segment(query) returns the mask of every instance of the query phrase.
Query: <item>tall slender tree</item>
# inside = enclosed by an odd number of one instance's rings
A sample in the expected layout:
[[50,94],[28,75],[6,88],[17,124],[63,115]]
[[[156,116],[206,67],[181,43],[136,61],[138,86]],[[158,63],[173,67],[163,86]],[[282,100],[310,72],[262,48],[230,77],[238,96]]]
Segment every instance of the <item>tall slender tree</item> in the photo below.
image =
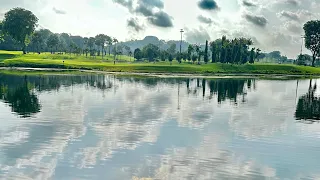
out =
[[206,39],[206,42],[204,54],[204,62],[207,63],[209,59],[208,56],[208,42]]
[[114,38],[113,37],[114,49],[114,62],[116,60],[117,52],[117,43],[119,42],[118,39]]
[[214,41],[210,43],[211,57],[212,58],[211,62],[214,63],[218,60],[216,60],[217,54],[216,56],[217,52],[217,47],[215,42]]
[[255,55],[255,48],[252,48],[250,52],[250,58],[249,63],[252,64],[254,63]]

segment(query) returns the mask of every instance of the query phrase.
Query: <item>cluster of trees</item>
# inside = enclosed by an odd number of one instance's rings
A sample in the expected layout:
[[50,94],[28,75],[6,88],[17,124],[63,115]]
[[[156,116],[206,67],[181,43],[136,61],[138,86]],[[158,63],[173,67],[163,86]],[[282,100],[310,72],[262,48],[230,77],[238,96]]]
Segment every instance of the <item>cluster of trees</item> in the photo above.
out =
[[294,59],[290,59],[286,56],[282,55],[280,51],[274,51],[267,53],[263,53],[263,52],[257,57],[257,61],[261,62],[278,63],[287,63],[292,64],[294,61]]
[[242,38],[228,39],[224,35],[222,38],[211,42],[206,41],[205,47],[203,47],[197,44],[189,45],[188,50],[180,53],[176,51],[176,44],[171,44],[168,49],[162,50],[157,46],[153,44],[149,44],[145,46],[141,49],[137,48],[134,52],[134,57],[138,60],[145,58],[151,61],[158,59],[163,61],[168,60],[171,62],[175,58],[179,63],[182,60],[188,60],[193,62],[198,61],[199,64],[202,61],[207,64],[210,60],[213,63],[218,62],[222,63],[226,63],[243,64],[248,62],[253,63],[256,58],[260,56],[261,52],[261,49],[250,48],[253,43],[251,39]]
[[66,33],[52,33],[50,30],[46,29],[35,30],[37,25],[38,19],[32,12],[21,8],[14,8],[6,13],[4,20],[0,24],[0,49],[11,50],[15,50],[22,49],[24,54],[28,51],[31,51],[39,53],[48,51],[52,53],[59,52],[79,54],[84,54],[92,56],[101,55],[102,57],[107,54],[111,55],[111,51],[114,55],[126,53],[128,55],[132,54],[130,47],[125,46],[121,44],[118,45],[119,41],[116,39],[104,34],[99,34],[94,37],[90,37],[72,36]]

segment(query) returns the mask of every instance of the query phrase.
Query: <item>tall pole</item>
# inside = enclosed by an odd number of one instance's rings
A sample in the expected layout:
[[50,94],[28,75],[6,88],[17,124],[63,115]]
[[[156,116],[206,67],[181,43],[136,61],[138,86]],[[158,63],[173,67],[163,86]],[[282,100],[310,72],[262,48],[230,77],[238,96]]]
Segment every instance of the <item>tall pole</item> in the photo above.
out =
[[300,54],[302,55],[303,43],[303,41],[305,37],[302,35],[301,36],[302,42],[301,46],[301,50]]
[[182,46],[182,38],[184,30],[182,28],[180,31],[181,35],[180,48],[180,54],[181,56]]

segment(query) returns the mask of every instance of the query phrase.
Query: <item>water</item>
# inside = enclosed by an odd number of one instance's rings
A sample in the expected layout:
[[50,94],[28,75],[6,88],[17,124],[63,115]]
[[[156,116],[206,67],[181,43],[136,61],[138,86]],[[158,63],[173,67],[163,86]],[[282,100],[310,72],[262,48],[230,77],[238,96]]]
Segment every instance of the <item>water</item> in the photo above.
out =
[[16,76],[0,74],[0,179],[51,179],[56,180],[93,179],[160,179],[320,179],[320,150],[320,101],[316,85],[320,80],[280,80],[276,81],[247,79],[198,79],[150,78],[106,75],[58,76]]

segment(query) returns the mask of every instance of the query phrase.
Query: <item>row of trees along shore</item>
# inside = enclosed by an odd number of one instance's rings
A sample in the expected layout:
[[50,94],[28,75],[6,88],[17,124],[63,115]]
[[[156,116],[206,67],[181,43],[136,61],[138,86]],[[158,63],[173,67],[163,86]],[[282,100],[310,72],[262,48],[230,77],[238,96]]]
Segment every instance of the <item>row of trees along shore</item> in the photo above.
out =
[[230,40],[223,36],[222,38],[211,42],[206,41],[204,48],[197,44],[189,45],[187,51],[181,53],[176,51],[176,45],[172,44],[167,50],[161,50],[158,46],[151,44],[146,46],[141,49],[135,49],[134,54],[135,59],[139,60],[145,58],[149,60],[149,61],[153,61],[157,58],[163,61],[168,60],[171,62],[175,58],[179,63],[182,60],[188,60],[193,62],[197,61],[199,64],[202,60],[206,63],[210,62],[215,63],[215,62],[243,64],[248,62],[253,63],[256,58],[260,55],[261,50],[253,48],[249,49],[249,47],[253,44],[251,39],[241,38],[237,38]]
[[[0,24],[0,40],[5,48],[13,50],[19,48],[26,54],[27,50],[40,53],[45,52],[73,53],[78,55],[82,54],[88,56],[101,56],[113,54],[115,59],[117,54],[125,54],[129,56],[133,55],[136,60],[148,60],[154,62],[158,60],[169,60],[171,63],[175,58],[180,64],[183,59],[194,62],[198,61],[198,65],[202,61],[206,63],[210,62],[214,63],[218,62],[236,64],[254,63],[257,58],[262,55],[260,49],[252,47],[253,43],[251,39],[243,38],[228,39],[226,36],[211,42],[206,41],[204,45],[195,44],[188,47],[186,51],[180,53],[176,51],[176,44],[172,44],[169,48],[162,50],[160,46],[153,44],[149,44],[140,49],[139,47],[132,52],[131,48],[119,42],[116,38],[103,34],[99,34],[94,37],[90,37],[72,36],[66,33],[56,34],[47,29],[36,30],[38,19],[31,11],[21,8],[15,8],[5,13],[4,19]],[[316,59],[320,57],[320,21],[316,20],[307,22],[304,26],[305,34],[305,47],[310,50],[312,54],[312,66],[314,66]]]

